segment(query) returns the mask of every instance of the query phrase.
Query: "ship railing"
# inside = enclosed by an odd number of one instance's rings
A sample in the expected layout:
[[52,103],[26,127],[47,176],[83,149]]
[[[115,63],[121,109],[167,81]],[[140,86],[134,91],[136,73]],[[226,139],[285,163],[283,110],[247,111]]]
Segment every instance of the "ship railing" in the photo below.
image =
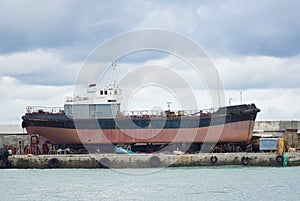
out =
[[73,97],[66,97],[65,100],[65,102],[73,102]]
[[158,110],[137,110],[135,111],[123,111],[121,112],[121,116],[129,117],[132,116],[141,117],[145,116],[158,117],[163,117],[164,115],[164,111]]
[[215,109],[211,108],[209,109],[205,109],[199,110],[201,109],[187,110],[170,110],[172,111],[166,110],[167,111],[159,110],[144,110],[126,111],[122,111],[120,114],[120,116],[127,117],[167,117],[168,115],[181,116],[193,117],[196,116],[202,116],[200,115],[211,113],[215,111]]
[[58,113],[62,113],[64,112],[64,108],[62,107],[54,107],[38,106],[27,106],[26,109],[27,113],[54,113],[52,114]]
[[77,96],[67,97],[66,96],[65,101],[66,103],[70,102],[81,101],[85,101],[89,99],[87,96],[75,95]]

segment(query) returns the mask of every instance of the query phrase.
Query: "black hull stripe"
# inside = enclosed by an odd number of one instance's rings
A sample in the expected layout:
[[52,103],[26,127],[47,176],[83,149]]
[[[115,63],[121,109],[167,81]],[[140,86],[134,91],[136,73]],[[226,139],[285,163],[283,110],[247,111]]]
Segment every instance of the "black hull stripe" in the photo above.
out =
[[188,128],[198,128],[231,123],[244,121],[251,120],[255,120],[256,114],[246,114],[231,116],[227,116],[215,118],[192,118],[170,119],[114,119],[89,119],[75,120],[68,119],[70,120],[38,119],[31,119],[27,120],[27,127],[51,127],[55,128],[80,129],[118,129],[116,128],[125,129],[165,129]]
[[50,127],[54,128],[81,129],[128,129],[167,129],[190,128],[198,128],[231,123],[245,121],[254,121],[258,112],[261,111],[253,104],[249,105],[244,105],[232,106],[220,108],[216,112],[212,113],[212,117],[205,116],[189,117],[185,116],[170,118],[129,118],[103,119],[97,119],[93,118],[89,119],[82,119],[74,120],[62,114],[36,113],[31,113],[23,115],[23,124],[26,127]]

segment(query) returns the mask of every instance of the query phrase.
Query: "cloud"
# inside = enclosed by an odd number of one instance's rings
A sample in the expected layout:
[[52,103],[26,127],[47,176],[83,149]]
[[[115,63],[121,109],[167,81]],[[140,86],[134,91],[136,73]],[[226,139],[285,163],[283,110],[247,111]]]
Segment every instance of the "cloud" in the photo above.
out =
[[299,39],[300,30],[300,26],[296,19],[299,17],[299,12],[297,12],[297,7],[299,7],[299,2],[291,1],[284,2],[267,0],[263,2],[249,1],[245,1],[242,3],[238,1],[220,1],[218,4],[208,1],[204,5],[206,9],[200,9],[201,14],[205,13],[205,18],[200,16],[199,21],[196,26],[199,31],[198,38],[194,33],[193,35],[208,48],[218,54],[226,54],[231,53],[247,55],[260,55],[282,57],[299,55],[300,45]]
[[[277,88],[271,89],[247,89],[242,91],[242,103],[255,103],[257,107],[261,109],[261,111],[258,115],[258,120],[291,120],[300,119],[300,108],[295,103],[300,102],[300,88],[289,89]],[[236,90],[225,90],[226,97],[226,101],[228,105],[230,97],[232,105],[240,104],[240,91]]]
[[104,2],[94,1],[85,2],[79,1],[50,1],[42,3],[34,0],[23,2],[13,2],[7,1],[1,2],[0,11],[0,38],[1,42],[0,53],[6,54],[16,51],[25,51],[33,49],[56,48],[54,49],[73,47],[75,51],[74,55],[79,53],[78,47],[89,50],[108,38],[115,35],[132,29],[153,27],[173,30],[186,35],[197,41],[202,47],[213,54],[231,54],[260,55],[282,57],[294,56],[300,53],[300,43],[299,39],[300,25],[297,21],[299,17],[298,7],[300,3],[295,1],[277,1],[267,0],[263,2],[253,1],[220,1],[216,3],[208,1],[192,1],[188,3],[180,1],[169,2],[159,1],[142,1],[109,1]]
[[263,89],[280,88],[288,89],[289,88],[299,88],[300,84],[300,80],[298,78],[300,74],[300,55],[295,56],[290,58],[283,58],[260,56],[239,56],[235,55],[234,57],[219,58],[213,59],[219,72],[225,88],[228,89],[242,89],[259,88]]
[[253,1],[218,1],[218,3],[209,1],[196,1],[188,4],[182,3],[171,4],[164,8],[159,4],[149,11],[145,17],[139,23],[139,27],[157,27],[170,29],[185,34],[195,40],[206,50],[212,54],[223,55],[237,54],[250,55],[260,55],[282,57],[294,56],[300,53],[300,43],[298,39],[300,34],[300,26],[296,19],[300,17],[297,9],[299,6],[299,2],[291,1],[285,2],[268,0],[263,2]]
[[[251,57],[239,56],[241,57],[214,59],[225,88],[225,101],[227,106],[231,98],[231,105],[240,104],[240,92],[242,92],[242,103],[254,103],[262,110],[257,117],[261,120],[284,120],[299,119],[300,110],[296,103],[300,101],[300,88],[298,83],[294,84],[295,80],[299,74],[298,65],[299,55],[290,59],[286,58],[260,57]],[[213,106],[209,91],[204,87],[198,87],[199,79],[188,66],[180,68],[182,63],[176,58],[169,56],[161,59],[151,60],[147,60],[143,63],[138,64],[134,63],[120,63],[117,71],[119,79],[131,72],[138,72],[125,87],[136,93],[132,96],[128,103],[124,103],[126,110],[151,109],[158,106],[166,110],[166,102],[171,101],[173,110],[188,109],[197,109],[188,107],[190,99],[182,85],[176,81],[178,76],[185,80],[196,97],[198,108],[209,108]],[[25,110],[26,106],[31,105],[58,106],[63,106],[64,96],[73,94],[73,85],[46,85],[28,84],[12,76],[6,75],[0,77],[0,93],[4,94],[0,99],[0,103],[3,109],[3,114],[0,120],[1,123],[18,123]],[[170,70],[167,71],[173,71],[175,76],[168,76],[160,71],[155,72],[150,69],[140,72],[138,69],[144,66],[150,66],[150,64],[157,66],[164,66]],[[161,80],[166,80],[161,83],[171,91],[157,85],[153,86],[142,86],[138,83],[145,81],[147,83],[160,83]],[[182,97],[188,97],[185,103],[182,102]],[[271,68],[264,68],[264,66],[274,66]],[[256,77],[262,77],[261,81]],[[28,69],[26,73],[32,72]]]
[[61,55],[57,54],[50,50],[34,50],[32,51],[23,52],[19,52],[11,54],[0,55],[0,75],[5,76],[10,76],[15,78],[25,83],[30,84],[55,85],[66,85],[75,83],[75,78],[80,68],[81,63],[72,63],[64,60]]
[[0,76],[0,93],[3,94],[0,98],[0,102],[2,113],[0,116],[0,124],[11,123],[19,123],[26,110],[26,106],[63,106],[64,96],[73,94],[73,86],[55,86],[35,85],[31,85],[25,84],[14,78],[9,76]]
[[[299,100],[300,83],[299,79],[300,71],[300,25],[297,20],[300,16],[298,9],[300,3],[295,1],[232,1],[191,1],[187,2],[179,1],[88,1],[53,1],[41,2],[34,0],[23,2],[0,1],[0,76],[0,103],[5,115],[1,116],[0,123],[19,121],[27,105],[62,105],[64,96],[72,88],[82,64],[91,51],[104,41],[117,34],[139,28],[156,28],[169,29],[188,36],[197,43],[210,55],[218,70],[225,88],[226,100],[233,98],[232,103],[239,103],[239,92],[243,90],[243,100],[249,102],[255,102],[262,110],[258,117],[264,119],[288,119],[299,118],[300,112],[296,105]],[[168,55],[152,53],[148,54],[133,54],[120,60],[120,74],[124,75],[133,68],[140,65],[156,65],[169,66],[187,81],[188,85],[193,87],[200,102],[198,102],[199,107],[209,107],[209,94],[204,92],[205,88],[203,83],[199,84],[199,78],[187,67]],[[134,101],[134,105],[153,105],[146,100],[154,100],[153,95],[157,89],[147,89]],[[162,75],[153,76],[153,80],[167,79],[176,89],[180,90],[180,84],[169,77]],[[159,92],[159,94],[175,101],[168,93]],[[144,80],[146,75],[136,76],[137,80]],[[112,52],[107,52],[107,57],[111,58]],[[165,107],[165,99],[161,103]]]
[[[73,6],[72,8],[68,7],[68,2],[64,2],[55,1],[42,3],[37,1],[17,2],[2,1],[0,10],[1,22],[0,20],[1,39],[2,43],[0,51],[4,53],[8,53],[14,51],[33,49],[41,47],[46,47],[50,48],[63,46],[68,44],[69,46],[77,36],[78,32],[76,29],[76,24],[78,21],[78,17],[76,17],[75,12],[79,13],[77,6]],[[74,37],[68,37],[71,33]]]
[[26,2],[13,2],[5,1],[0,3],[0,38],[1,42],[0,49],[0,53],[6,54],[17,51],[25,51],[34,49],[57,48],[57,49],[70,47],[93,48],[103,41],[112,36],[121,32],[135,28],[134,24],[142,17],[144,11],[134,6],[135,4],[144,5],[140,3],[127,4],[127,2],[119,1],[108,1],[104,2],[94,1],[85,2],[81,1],[60,1],[56,0],[41,3],[35,0],[30,0]]

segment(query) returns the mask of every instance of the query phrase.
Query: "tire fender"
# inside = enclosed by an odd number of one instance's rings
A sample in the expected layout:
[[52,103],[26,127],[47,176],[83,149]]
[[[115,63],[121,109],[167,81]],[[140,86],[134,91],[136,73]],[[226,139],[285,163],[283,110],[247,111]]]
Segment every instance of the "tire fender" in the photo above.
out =
[[250,158],[246,156],[247,157],[243,156],[241,160],[241,163],[244,165],[248,165],[248,164],[250,160]]
[[159,157],[157,156],[152,156],[150,159],[150,163],[151,167],[157,167],[160,165],[160,161],[161,162]]
[[218,160],[219,159],[215,156],[211,156],[210,160],[211,164],[215,164]]
[[110,168],[110,160],[107,158],[101,158],[98,163],[99,163],[99,167],[102,168]]
[[53,158],[49,160],[48,163],[48,167],[51,168],[59,168],[60,164],[60,162],[57,158]]
[[283,164],[284,159],[282,155],[278,155],[277,157],[276,155],[276,162],[280,164]]

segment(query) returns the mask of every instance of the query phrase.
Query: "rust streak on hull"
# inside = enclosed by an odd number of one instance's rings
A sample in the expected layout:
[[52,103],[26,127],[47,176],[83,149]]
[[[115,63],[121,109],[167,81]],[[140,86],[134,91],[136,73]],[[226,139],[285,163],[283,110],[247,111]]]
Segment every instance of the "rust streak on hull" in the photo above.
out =
[[207,127],[196,128],[162,129],[151,129],[151,136],[149,133],[149,129],[126,129],[122,130],[114,129],[81,129],[56,128],[52,127],[26,127],[28,134],[39,134],[45,137],[55,144],[96,144],[119,143],[168,143],[191,142],[231,142],[249,142],[252,136],[252,132],[254,124],[254,120],[243,121]]

